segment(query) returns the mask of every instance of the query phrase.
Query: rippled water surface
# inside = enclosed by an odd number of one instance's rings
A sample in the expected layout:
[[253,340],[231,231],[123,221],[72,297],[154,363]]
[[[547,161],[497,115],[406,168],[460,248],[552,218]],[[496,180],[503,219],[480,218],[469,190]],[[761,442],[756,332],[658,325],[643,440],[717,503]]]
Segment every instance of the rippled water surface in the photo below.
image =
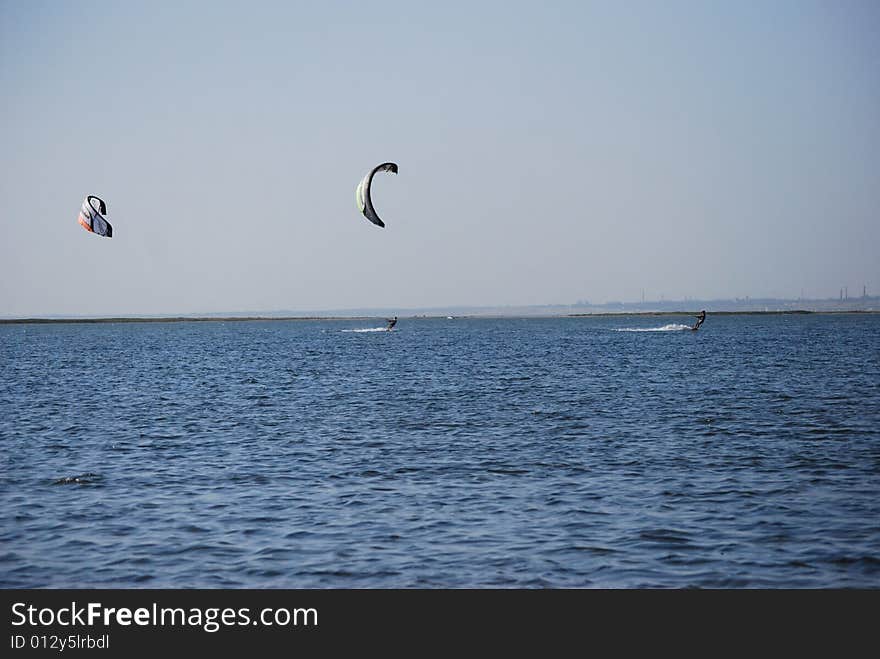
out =
[[353,332],[383,324],[360,321],[284,321],[0,325],[0,541],[0,586],[9,587],[795,587],[880,587],[880,315],[712,316],[697,333],[681,329],[684,316],[529,319],[402,319],[393,332]]

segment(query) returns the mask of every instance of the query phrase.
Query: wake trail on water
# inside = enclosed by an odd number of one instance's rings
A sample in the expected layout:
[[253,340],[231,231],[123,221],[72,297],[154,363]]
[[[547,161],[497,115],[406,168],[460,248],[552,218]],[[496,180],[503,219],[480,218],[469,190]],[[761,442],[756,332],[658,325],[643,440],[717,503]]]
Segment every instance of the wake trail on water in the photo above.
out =
[[342,329],[341,332],[365,333],[372,332],[383,332],[388,331],[386,327],[378,327],[374,328],[368,328],[346,329]]
[[690,326],[682,324],[674,324],[668,324],[661,327],[649,328],[618,328],[613,331],[626,332],[669,332],[674,331],[691,330]]

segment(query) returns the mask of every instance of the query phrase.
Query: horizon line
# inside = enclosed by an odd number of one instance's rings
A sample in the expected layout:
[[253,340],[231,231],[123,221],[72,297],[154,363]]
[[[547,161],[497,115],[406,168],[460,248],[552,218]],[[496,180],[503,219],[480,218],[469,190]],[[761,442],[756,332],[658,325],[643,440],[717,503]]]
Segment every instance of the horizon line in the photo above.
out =
[[767,298],[697,299],[639,301],[633,302],[607,301],[598,305],[582,299],[574,303],[520,304],[451,305],[395,309],[391,307],[358,307],[299,311],[290,309],[210,312],[82,314],[61,314],[55,313],[0,316],[1,323],[69,321],[122,321],[249,320],[337,320],[369,318],[391,314],[410,318],[434,316],[527,316],[542,315],[561,316],[618,315],[623,313],[636,314],[683,314],[704,309],[712,313],[782,313],[799,312],[810,313],[862,311],[880,311],[880,309],[858,307],[867,303],[880,303],[880,297],[864,295],[856,298]]

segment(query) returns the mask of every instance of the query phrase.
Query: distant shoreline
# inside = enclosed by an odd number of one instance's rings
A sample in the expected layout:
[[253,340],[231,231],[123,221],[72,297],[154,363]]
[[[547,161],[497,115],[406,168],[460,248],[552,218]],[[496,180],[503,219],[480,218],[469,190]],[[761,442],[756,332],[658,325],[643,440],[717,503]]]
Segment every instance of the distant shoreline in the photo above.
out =
[[[80,318],[22,318],[0,319],[0,325],[15,324],[83,324],[106,323],[173,323],[196,322],[323,321],[371,321],[385,316],[229,316],[217,317],[205,316],[195,317],[179,316],[157,317],[102,317]],[[676,311],[596,312],[595,313],[553,314],[531,314],[527,315],[515,314],[466,314],[454,316],[453,319],[546,318],[580,318],[636,316],[654,317],[665,316],[693,316],[697,310]],[[706,316],[802,315],[839,315],[843,314],[866,315],[879,314],[879,310],[841,310],[825,311],[803,310],[769,310],[767,311],[718,311],[708,312]],[[408,320],[449,319],[447,315],[418,315],[399,317]]]
[[[731,311],[706,311],[707,316],[730,315],[829,315],[852,314],[878,314],[880,310],[869,310],[851,309],[849,310],[771,310],[763,311],[753,310]],[[656,316],[679,315],[694,315],[698,311],[653,311],[631,312],[603,312],[579,314],[567,314],[566,317],[616,316]]]
[[170,317],[115,317],[75,318],[38,318],[0,319],[0,324],[47,324],[70,323],[153,323],[160,322],[165,323],[188,322],[242,322],[265,321],[307,321],[364,320],[368,317],[322,317],[318,316],[308,317],[233,316],[225,317],[196,317],[172,316]]

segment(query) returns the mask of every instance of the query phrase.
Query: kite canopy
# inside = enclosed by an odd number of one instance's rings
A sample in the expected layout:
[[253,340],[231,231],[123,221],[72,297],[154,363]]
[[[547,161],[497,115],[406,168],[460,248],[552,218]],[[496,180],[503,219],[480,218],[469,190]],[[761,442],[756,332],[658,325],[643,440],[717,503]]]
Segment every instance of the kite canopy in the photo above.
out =
[[104,216],[106,213],[106,205],[103,200],[93,195],[89,195],[84,199],[78,218],[79,223],[88,231],[104,237],[111,238],[113,234],[112,227]]
[[385,227],[384,223],[376,213],[371,200],[371,187],[373,176],[378,172],[384,171],[398,174],[398,165],[394,163],[388,162],[379,165],[372,169],[359,183],[356,190],[356,199],[358,208],[370,222],[380,227]]

